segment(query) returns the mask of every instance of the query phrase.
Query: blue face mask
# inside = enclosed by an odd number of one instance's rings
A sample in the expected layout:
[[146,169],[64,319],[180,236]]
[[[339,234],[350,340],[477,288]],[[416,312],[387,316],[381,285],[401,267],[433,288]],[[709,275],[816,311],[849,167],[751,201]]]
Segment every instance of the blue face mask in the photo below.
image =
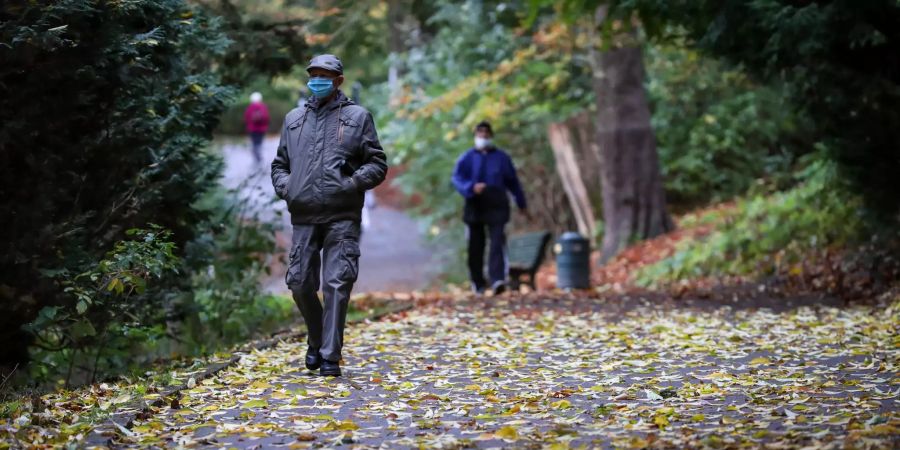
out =
[[319,99],[327,97],[331,94],[334,88],[332,79],[323,77],[313,77],[308,81],[307,85],[314,96]]

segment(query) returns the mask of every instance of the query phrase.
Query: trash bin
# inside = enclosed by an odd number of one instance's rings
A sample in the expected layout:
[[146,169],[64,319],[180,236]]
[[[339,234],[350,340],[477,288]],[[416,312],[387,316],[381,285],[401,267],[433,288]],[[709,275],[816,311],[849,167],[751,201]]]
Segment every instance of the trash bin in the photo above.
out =
[[588,239],[575,232],[565,232],[559,238],[554,247],[557,265],[557,287],[561,289],[590,289],[590,244]]

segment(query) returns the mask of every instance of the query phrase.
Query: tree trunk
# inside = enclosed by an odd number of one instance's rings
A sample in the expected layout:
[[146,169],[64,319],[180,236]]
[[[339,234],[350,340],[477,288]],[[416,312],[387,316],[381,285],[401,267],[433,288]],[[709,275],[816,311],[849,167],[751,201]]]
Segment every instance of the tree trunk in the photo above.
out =
[[601,166],[600,177],[603,203],[604,233],[601,251],[601,264],[606,262],[633,240],[653,237],[673,229],[674,225],[667,211],[654,134],[650,122],[650,112],[643,85],[644,73],[641,48],[634,42],[605,51],[592,50],[590,55],[593,73],[593,82],[598,108],[596,120],[597,136]]
[[579,232],[591,240],[595,234],[595,216],[594,204],[600,204],[591,200],[592,187],[599,173],[599,168],[596,159],[597,152],[590,150],[591,146],[595,145],[594,139],[595,131],[593,124],[593,117],[588,113],[584,113],[562,122],[550,124],[548,128],[548,136],[555,159],[555,165],[575,219]]

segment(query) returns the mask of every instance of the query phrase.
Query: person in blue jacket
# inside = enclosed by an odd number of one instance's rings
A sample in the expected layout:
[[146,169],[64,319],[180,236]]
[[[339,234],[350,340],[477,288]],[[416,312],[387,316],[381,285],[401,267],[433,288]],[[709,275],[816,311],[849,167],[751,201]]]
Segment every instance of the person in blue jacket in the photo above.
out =
[[506,280],[508,273],[505,227],[510,218],[510,208],[508,192],[512,194],[518,207],[526,217],[530,218],[527,208],[525,196],[510,157],[507,153],[493,145],[493,131],[489,122],[483,121],[474,128],[474,147],[466,151],[457,161],[452,178],[455,187],[465,200],[463,220],[467,226],[468,246],[468,263],[473,290],[478,294],[482,294],[487,286],[483,271],[486,237],[490,236],[489,273],[492,291],[496,296],[506,291]]

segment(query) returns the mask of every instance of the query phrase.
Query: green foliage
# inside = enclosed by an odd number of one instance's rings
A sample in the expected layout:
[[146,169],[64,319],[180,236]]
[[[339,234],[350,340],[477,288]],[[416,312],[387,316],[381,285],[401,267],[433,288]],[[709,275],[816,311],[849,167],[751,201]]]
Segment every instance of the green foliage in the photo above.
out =
[[566,0],[561,2],[530,0],[529,7],[531,17],[550,7],[572,22],[603,7],[609,19],[605,21],[607,32],[616,25],[639,23],[650,36],[663,39],[687,40],[708,54],[737,64],[766,83],[786,83],[791,102],[807,116],[813,127],[813,136],[829,148],[830,155],[854,191],[861,193],[874,217],[895,221],[900,208],[900,184],[895,180],[900,164],[897,148],[900,135],[900,65],[896,56],[900,51],[900,4],[894,0],[795,2],[783,0],[708,0],[686,1],[654,0]]
[[681,244],[674,255],[641,270],[635,277],[641,284],[650,285],[697,277],[718,277],[734,275],[764,276],[787,271],[814,251],[851,242],[859,238],[864,230],[859,197],[846,193],[834,163],[813,162],[801,175],[803,181],[789,191],[752,195],[738,202],[736,211],[709,236],[695,240],[688,240]]
[[[166,273],[175,271],[180,261],[173,253],[174,248],[170,232],[155,226],[148,230],[132,229],[125,233],[133,238],[118,242],[112,251],[89,270],[78,274],[71,274],[66,269],[49,274],[74,301],[56,306],[46,306],[40,310],[35,320],[26,325],[25,329],[34,335],[39,359],[46,363],[59,358],[56,352],[64,351],[61,355],[68,363],[67,384],[78,355],[91,349],[96,356],[90,368],[92,380],[100,364],[108,366],[114,365],[102,358],[112,335],[119,340],[137,338],[139,342],[146,338],[140,306],[135,304],[147,290],[147,281],[162,279]],[[38,376],[49,375],[49,368],[45,365],[32,366]],[[119,342],[118,347],[127,346],[129,342]],[[131,333],[132,329],[142,329],[137,333]],[[42,354],[40,350],[49,351]]]
[[[154,223],[171,232],[172,249],[183,249],[207,214],[191,205],[215,183],[222,166],[218,158],[202,149],[232,92],[223,87],[198,55],[222,55],[228,42],[218,30],[218,21],[207,18],[178,0],[111,2],[69,0],[58,2],[7,1],[0,6],[0,124],[0,181],[3,245],[0,254],[0,298],[5,313],[0,321],[0,337],[6,344],[0,352],[0,364],[24,361],[33,335],[18,329],[48,307],[71,313],[85,308],[86,300],[78,290],[65,292],[58,277],[71,280],[70,274],[93,273],[110,248],[127,256],[132,249],[114,247],[118,241],[127,242],[126,230]],[[148,326],[164,322],[165,312],[185,280],[183,271],[142,290],[139,277],[114,283],[109,296],[131,291],[127,310]],[[86,339],[92,332],[86,325],[70,330]],[[91,320],[95,332],[100,322]],[[86,314],[96,309],[87,304]]]
[[667,25],[651,28],[651,34],[664,37],[674,34],[689,37],[701,50],[741,65],[764,82],[782,82],[788,83],[790,98],[810,119],[815,136],[828,146],[830,155],[853,190],[862,194],[868,208],[884,219],[895,221],[900,208],[900,184],[895,181],[900,167],[900,154],[897,150],[900,134],[900,65],[896,57],[900,50],[900,3],[893,0],[797,2],[778,0],[747,0],[676,2],[661,0],[629,0],[614,3],[621,12],[637,12],[645,23]]
[[310,32],[307,28],[308,22],[316,16],[301,5],[243,0],[188,0],[210,16],[215,16],[220,21],[221,39],[230,42],[223,53],[198,53],[191,56],[199,63],[215,68],[222,81],[230,85],[242,85],[260,76],[267,78],[290,71],[298,61],[307,60],[311,54],[306,39]]
[[[186,244],[183,259],[176,256],[170,232],[155,227],[150,230],[133,230],[126,233],[133,238],[116,243],[114,250],[91,271],[73,276],[64,271],[52,274],[64,292],[75,300],[63,306],[44,307],[27,329],[38,338],[31,350],[33,362],[28,369],[32,383],[47,381],[79,383],[94,379],[96,374],[110,375],[139,369],[150,362],[173,355],[202,355],[241,341],[283,328],[296,319],[292,299],[260,293],[259,279],[267,274],[270,255],[275,252],[275,223],[250,212],[248,199],[237,198],[234,192],[217,189],[206,194],[195,207],[209,212],[210,220],[197,228],[205,231]],[[191,274],[189,284],[178,291],[176,272]],[[153,301],[143,294],[149,290],[167,298],[165,302]]]
[[[475,124],[485,119],[491,121],[497,135],[494,141],[512,155],[534,210],[564,224],[566,220],[551,206],[561,192],[555,172],[553,156],[546,136],[547,125],[585,107],[592,98],[589,73],[573,55],[555,48],[535,46],[531,33],[515,29],[517,22],[513,5],[494,6],[486,2],[469,1],[458,4],[443,4],[427,22],[438,31],[431,42],[410,50],[407,58],[408,72],[404,78],[404,90],[393,99],[400,104],[396,109],[380,112],[379,121],[386,124],[381,130],[390,146],[396,163],[404,165],[406,170],[398,180],[400,187],[410,194],[427,193],[428,199],[417,211],[433,224],[457,223],[463,202],[449,181],[456,159],[472,145],[472,130]],[[387,98],[387,86],[383,86],[380,98]]]
[[660,160],[665,178],[668,201],[683,207],[728,199],[743,193],[759,178],[774,180],[784,185],[796,159],[809,144],[802,141],[801,137],[809,133],[809,124],[803,122],[785,100],[785,89],[756,85],[741,71],[688,49],[671,46],[646,46],[645,57],[647,63],[648,93],[653,109],[652,121],[657,138]]
[[268,268],[276,251],[275,232],[280,223],[273,219],[267,219],[252,209],[251,199],[238,196],[240,188],[233,191],[215,190],[201,202],[200,206],[215,211],[207,231],[191,244],[189,251],[190,263],[199,268],[192,274],[191,287],[192,296],[180,308],[184,321],[184,333],[195,344],[191,351],[200,352],[237,342],[282,327],[295,319],[293,301],[260,293],[259,279],[268,274]]

